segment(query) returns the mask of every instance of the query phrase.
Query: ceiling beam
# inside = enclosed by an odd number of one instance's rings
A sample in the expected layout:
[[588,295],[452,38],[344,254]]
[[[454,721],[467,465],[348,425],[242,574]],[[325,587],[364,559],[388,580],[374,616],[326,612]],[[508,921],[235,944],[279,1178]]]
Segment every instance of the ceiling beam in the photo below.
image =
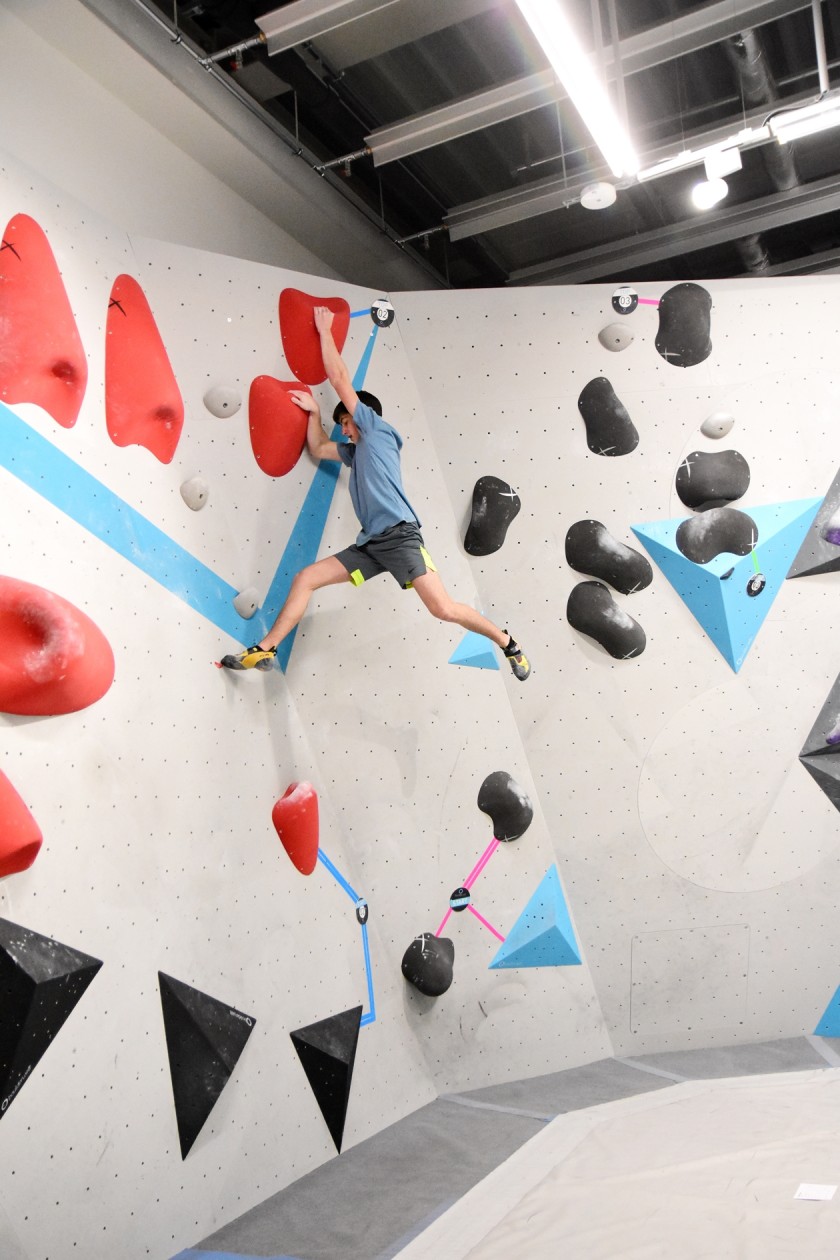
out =
[[[546,70],[458,100],[374,131],[365,137],[365,143],[372,153],[374,165],[385,164],[528,112],[549,103],[566,99],[566,95],[552,70]],[[621,74],[626,77],[716,43],[748,27],[757,27],[811,6],[809,0],[718,0],[704,8],[655,26],[621,41],[619,50]],[[604,67],[608,79],[615,79],[617,62],[609,45],[604,50]],[[298,5],[311,0],[297,0]]]
[[[569,181],[560,176],[552,176],[450,208],[442,219],[453,241],[505,227],[518,222],[576,204],[585,185],[605,179],[621,190],[634,186],[637,180],[629,177],[617,182],[605,164],[588,169],[585,177]],[[704,151],[724,144],[740,134],[739,148],[746,150],[767,143],[779,143],[768,131],[761,134],[769,106],[765,105],[746,114],[739,114],[710,129],[680,134],[641,154],[642,169],[647,169],[688,150],[697,155],[696,160],[681,167],[681,171],[702,165]],[[813,93],[796,93],[777,103],[787,108],[812,101]],[[743,138],[750,129],[758,138]]]
[[512,271],[507,279],[510,285],[577,283],[599,280],[620,273],[629,274],[632,269],[723,244],[737,238],[840,210],[840,175],[833,175],[822,180],[772,194],[741,205],[706,213],[695,219],[684,220],[637,235]]
[[317,37],[317,51],[335,72],[340,72],[369,59],[375,58],[498,7],[499,0],[448,0],[436,3],[418,3],[414,0],[401,0],[386,10],[354,21]]
[[255,19],[256,24],[267,40],[267,50],[270,55],[278,54],[301,43],[308,41],[353,21],[397,4],[398,0],[295,0],[295,2],[267,13]]

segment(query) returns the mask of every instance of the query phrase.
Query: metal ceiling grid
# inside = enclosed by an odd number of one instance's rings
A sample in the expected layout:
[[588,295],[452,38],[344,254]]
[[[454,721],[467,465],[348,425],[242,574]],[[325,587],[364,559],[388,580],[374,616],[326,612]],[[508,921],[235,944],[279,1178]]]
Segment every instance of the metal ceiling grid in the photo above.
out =
[[[358,201],[366,203],[393,237],[422,252],[446,283],[457,286],[711,277],[833,269],[840,242],[840,131],[830,131],[783,146],[773,139],[746,147],[724,204],[700,214],[690,205],[689,188],[703,173],[702,165],[639,184],[633,178],[614,181],[512,0],[447,0],[446,4],[417,4],[415,0],[292,0],[267,13],[262,0],[132,0],[164,17],[215,73],[229,76],[308,152],[317,168],[337,172]],[[840,85],[840,4],[817,0],[715,0],[687,5],[676,0],[569,0],[567,7],[590,44],[616,20],[618,43],[605,42],[599,57],[607,82],[624,81],[631,130],[645,165],[717,143],[784,106],[818,97],[818,34],[822,35],[831,90]],[[619,197],[607,210],[586,210],[579,202],[584,186],[602,180],[617,184]]]

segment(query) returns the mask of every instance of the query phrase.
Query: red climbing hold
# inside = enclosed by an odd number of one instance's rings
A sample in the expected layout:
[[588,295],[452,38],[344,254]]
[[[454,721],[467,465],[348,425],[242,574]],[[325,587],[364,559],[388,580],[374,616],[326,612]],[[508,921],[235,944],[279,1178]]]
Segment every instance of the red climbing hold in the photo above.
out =
[[5,775],[0,771],[0,878],[26,870],[34,863],[41,846],[43,837],[41,831],[23,800]]
[[319,298],[294,289],[285,289],[280,293],[279,306],[279,315],[282,345],[289,369],[298,380],[313,385],[322,383],[327,377],[321,356],[320,339],[314,324],[314,308],[319,305],[329,308],[335,315],[332,327],[333,337],[339,353],[343,348],[349,328],[350,311],[348,303],[342,298]]
[[310,875],[316,866],[319,846],[319,823],[317,794],[312,784],[305,781],[291,784],[282,797],[275,804],[272,811],[272,820],[279,837],[291,861],[302,874]]
[[168,356],[144,292],[134,277],[124,274],[117,277],[112,287],[106,325],[105,385],[105,405],[107,429],[112,441],[119,446],[134,444],[144,446],[162,463],[169,463],[173,459],[184,422],[184,404]]
[[71,428],[76,422],[85,392],[88,372],[86,357],[60,271],[46,236],[36,221],[23,213],[10,219],[3,236],[0,258],[0,399],[7,404],[30,403],[43,407],[62,427]]
[[311,392],[298,381],[280,381],[270,376],[264,375],[255,378],[250,387],[249,400],[249,426],[252,447],[256,461],[263,472],[272,477],[283,477],[297,464],[306,443],[307,413],[294,403],[288,391],[293,390]]
[[0,712],[22,715],[55,715],[78,711],[98,701],[110,687],[114,676],[114,657],[108,641],[92,620],[67,600],[45,589],[8,577],[0,577]]

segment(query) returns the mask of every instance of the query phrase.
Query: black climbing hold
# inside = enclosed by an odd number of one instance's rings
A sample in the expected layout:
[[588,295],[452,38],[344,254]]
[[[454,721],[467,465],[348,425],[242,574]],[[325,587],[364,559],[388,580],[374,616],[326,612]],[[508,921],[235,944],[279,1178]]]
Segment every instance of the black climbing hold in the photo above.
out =
[[583,389],[578,400],[578,406],[586,427],[586,438],[588,447],[593,453],[608,457],[627,455],[635,449],[639,441],[639,435],[624,405],[618,398],[610,381],[603,376],[590,381]]
[[361,896],[355,904],[355,911],[357,919],[360,925],[364,925],[367,921],[369,913],[369,909],[367,901]]
[[451,986],[453,978],[454,950],[453,942],[448,938],[437,937],[430,933],[423,933],[414,938],[403,957],[401,967],[404,978],[424,995],[434,997],[442,995]]
[[158,976],[173,1095],[182,1159],[186,1157],[231,1075],[256,1023],[255,1019],[204,993],[159,971]]
[[655,343],[657,351],[670,364],[681,367],[693,366],[705,360],[711,352],[710,326],[711,296],[702,286],[689,282],[671,287],[661,298],[659,304],[659,328]]
[[504,543],[509,525],[520,511],[521,503],[517,494],[506,482],[496,476],[482,476],[475,484],[472,499],[471,516],[463,545],[468,554],[475,556],[485,556],[498,551]]
[[371,318],[376,325],[383,327],[387,327],[393,322],[395,315],[394,306],[385,298],[379,298],[372,305],[370,309]]
[[607,582],[615,589],[625,594],[633,593],[646,587],[653,581],[653,570],[647,559],[637,551],[615,540],[604,525],[594,520],[581,520],[572,525],[567,534],[565,542],[565,552],[567,563],[577,571],[590,574]]
[[720,452],[692,451],[678,468],[675,483],[678,496],[687,507],[702,512],[714,508],[726,506],[746,493],[750,483],[750,471],[748,463],[737,450]]
[[710,509],[702,514],[683,521],[676,530],[675,541],[678,548],[686,557],[698,564],[706,564],[722,552],[742,556],[749,554],[758,541],[758,531],[755,522],[745,513],[733,508],[725,507]]
[[734,570],[734,566],[729,568],[726,572],[722,574],[720,580],[723,581],[727,580],[733,576]]
[[638,305],[638,295],[636,290],[630,286],[625,285],[619,287],[613,292],[611,301],[614,310],[621,315],[625,315],[630,314],[635,311]]
[[471,893],[466,887],[459,887],[450,895],[449,902],[450,907],[454,912],[458,912],[462,911],[468,907],[471,901]]
[[4,919],[0,918],[0,1117],[5,1113],[68,1018],[102,965],[100,961],[55,940]]
[[641,626],[615,603],[608,588],[599,581],[580,582],[572,589],[567,604],[567,620],[573,628],[594,639],[615,659],[628,659],[639,656],[646,647],[646,636]]
[[749,597],[755,597],[762,593],[766,586],[766,579],[765,575],[759,573],[752,576],[748,581],[746,587],[746,592]]
[[517,839],[527,830],[533,818],[533,806],[526,793],[506,771],[496,771],[486,777],[479,790],[477,803],[479,809],[491,816],[494,838],[500,841],[509,842]]
[[357,1006],[346,1011],[290,1033],[292,1041],[336,1148],[340,1154],[363,1007]]

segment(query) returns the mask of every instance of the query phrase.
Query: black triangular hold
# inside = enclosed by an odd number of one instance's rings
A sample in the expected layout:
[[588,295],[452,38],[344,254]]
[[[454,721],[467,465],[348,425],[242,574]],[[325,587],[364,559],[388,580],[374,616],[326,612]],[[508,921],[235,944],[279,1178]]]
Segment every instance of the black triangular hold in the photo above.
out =
[[160,993],[182,1159],[187,1155],[232,1073],[256,1022],[254,1018],[159,971]]
[[341,1152],[341,1147],[362,1013],[361,1005],[290,1033],[293,1043],[337,1150]]
[[840,675],[833,684],[800,752],[800,757],[819,757],[834,760],[840,757]]
[[0,918],[0,1117],[4,1114],[67,1019],[102,965],[101,961],[57,941]]
[[821,758],[800,755],[800,760],[812,777],[835,808],[840,810],[840,766],[837,759]]

